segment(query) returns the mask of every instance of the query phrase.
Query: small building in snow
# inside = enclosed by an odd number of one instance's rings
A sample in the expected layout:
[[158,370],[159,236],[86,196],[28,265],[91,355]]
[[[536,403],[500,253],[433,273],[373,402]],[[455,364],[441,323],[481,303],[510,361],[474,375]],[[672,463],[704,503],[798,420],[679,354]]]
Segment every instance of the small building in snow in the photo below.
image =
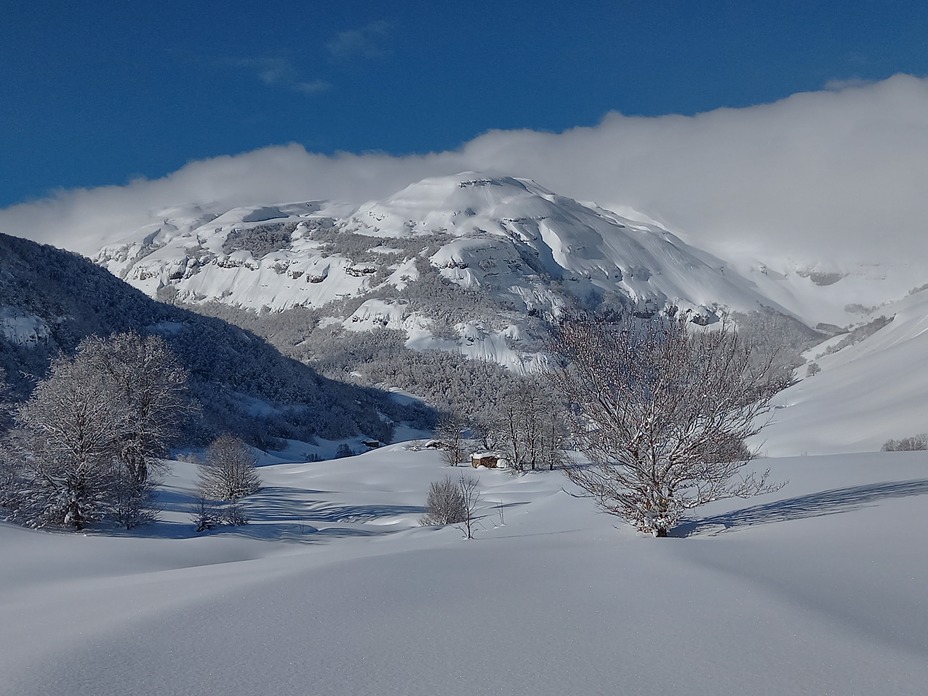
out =
[[479,452],[471,454],[471,464],[473,468],[477,468],[481,466],[488,468],[497,468],[501,458],[498,452]]

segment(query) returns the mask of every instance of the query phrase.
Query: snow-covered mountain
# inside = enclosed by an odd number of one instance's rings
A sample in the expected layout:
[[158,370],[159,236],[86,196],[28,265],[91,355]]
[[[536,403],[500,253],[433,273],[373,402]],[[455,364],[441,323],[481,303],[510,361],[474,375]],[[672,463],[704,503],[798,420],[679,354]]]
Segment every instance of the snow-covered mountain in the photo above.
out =
[[900,439],[928,431],[928,374],[923,367],[928,348],[928,289],[924,289],[875,309],[864,316],[865,321],[857,330],[834,337],[808,350],[805,355],[812,370],[803,367],[800,372],[808,376],[775,397],[776,408],[770,425],[759,435],[755,444],[770,456],[876,451],[889,439]]
[[351,331],[385,327],[406,331],[409,347],[454,349],[522,369],[537,360],[530,319],[568,305],[609,306],[631,301],[640,307],[659,308],[671,302],[692,309],[706,324],[716,321],[721,311],[748,312],[766,308],[787,312],[722,260],[695,248],[653,222],[633,219],[550,192],[530,180],[465,173],[450,177],[430,178],[407,187],[388,198],[354,207],[320,201],[261,207],[236,208],[217,214],[198,208],[164,210],[160,221],[128,235],[125,243],[103,248],[96,261],[148,295],[191,303],[220,302],[252,309],[284,310],[296,306],[313,307]]
[[[901,437],[928,430],[921,420],[926,391],[919,376],[928,306],[913,259],[899,259],[898,265],[849,266],[839,273],[828,265],[795,264],[785,257],[766,263],[736,256],[723,260],[694,247],[647,217],[625,209],[623,215],[555,194],[529,180],[469,173],[420,181],[385,199],[352,206],[321,201],[218,211],[196,207],[161,211],[158,222],[128,235],[124,243],[102,249],[96,261],[150,295],[192,303],[217,302],[253,309],[313,308],[322,323],[353,332],[382,327],[403,330],[408,348],[438,348],[489,359],[521,372],[538,365],[544,328],[538,317],[569,304],[609,306],[630,300],[646,307],[674,303],[690,308],[707,323],[728,311],[772,310],[838,335],[805,354],[821,370],[780,395],[773,424],[757,444],[770,453],[828,452],[836,440],[846,441],[846,451],[874,450],[889,437]],[[876,402],[886,417],[873,421],[872,408]],[[872,397],[865,402],[856,397],[864,390]],[[899,424],[891,433],[885,427],[888,422]]]

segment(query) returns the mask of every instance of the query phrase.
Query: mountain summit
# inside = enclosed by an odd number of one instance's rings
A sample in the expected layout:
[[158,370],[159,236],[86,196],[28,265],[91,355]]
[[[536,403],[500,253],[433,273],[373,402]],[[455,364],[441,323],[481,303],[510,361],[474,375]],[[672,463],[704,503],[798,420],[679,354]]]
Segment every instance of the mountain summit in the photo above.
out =
[[104,248],[95,260],[148,295],[190,303],[217,302],[250,309],[279,311],[299,306],[317,310],[327,322],[338,322],[350,330],[384,327],[405,330],[410,347],[455,349],[521,369],[538,358],[531,338],[539,333],[524,318],[552,314],[567,306],[604,307],[632,304],[647,311],[673,303],[693,310],[701,323],[715,322],[722,311],[751,311],[778,306],[759,293],[754,285],[717,258],[694,248],[664,228],[552,193],[531,180],[469,173],[425,179],[385,199],[353,207],[318,201],[275,206],[236,208],[213,217],[196,210],[171,210],[160,222],[132,233],[125,244]]

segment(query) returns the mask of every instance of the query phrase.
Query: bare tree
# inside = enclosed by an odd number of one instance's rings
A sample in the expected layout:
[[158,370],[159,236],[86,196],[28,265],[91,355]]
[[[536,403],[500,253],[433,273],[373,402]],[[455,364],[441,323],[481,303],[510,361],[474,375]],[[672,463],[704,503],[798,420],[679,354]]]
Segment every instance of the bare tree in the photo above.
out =
[[537,378],[521,378],[515,388],[504,394],[497,409],[498,419],[496,423],[498,448],[502,450],[511,468],[515,471],[546,469],[552,470],[562,462],[563,420],[561,416],[563,408],[558,405],[550,387]]
[[474,478],[466,476],[462,474],[459,480],[458,486],[461,494],[461,498],[463,503],[464,517],[463,521],[465,534],[467,539],[473,539],[473,525],[475,518],[476,509],[482,497],[479,487],[479,481]]
[[426,500],[426,514],[419,520],[422,526],[456,524],[464,522],[466,518],[466,511],[462,491],[458,483],[449,475],[438,481],[432,481]]
[[585,315],[565,316],[553,330],[552,350],[560,361],[550,375],[572,406],[573,432],[580,448],[592,464],[568,466],[566,474],[606,511],[623,518],[644,532],[664,537],[687,510],[715,500],[756,495],[776,488],[767,483],[767,474],[741,473],[751,454],[743,442],[762,427],[760,416],[769,409],[769,399],[786,385],[772,354],[760,360],[729,326],[714,330],[693,330],[687,314],[674,311],[646,321],[629,314],[609,318]]
[[205,459],[199,464],[200,476],[199,487],[201,494],[222,501],[233,501],[256,492],[260,487],[260,480],[256,467],[256,459],[248,446],[239,438],[227,434],[219,437],[211,443],[206,452]]
[[464,418],[455,412],[446,412],[439,419],[435,429],[435,436],[442,444],[442,456],[449,466],[457,466],[466,456],[466,441],[463,433],[467,426]]
[[60,357],[52,362],[49,377],[38,385],[29,400],[15,410],[16,430],[8,439],[5,505],[15,517],[33,526],[62,525],[79,529],[96,520],[112,519],[130,528],[151,518],[153,486],[148,476],[148,460],[162,451],[182,409],[179,405],[185,378],[160,339],[146,339],[124,334],[102,339],[93,336],[80,343],[74,358]]
[[473,526],[476,508],[481,499],[478,479],[461,474],[457,481],[449,475],[439,481],[431,482],[426,504],[426,514],[419,520],[422,526],[435,525],[461,524],[468,539],[473,538]]
[[177,434],[180,416],[190,414],[194,408],[186,393],[187,375],[163,340],[156,336],[143,337],[130,331],[103,339],[93,337],[82,343],[81,354],[94,362],[113,379],[127,410],[124,430],[119,439],[119,458],[125,467],[130,480],[141,486],[147,481],[150,468]]

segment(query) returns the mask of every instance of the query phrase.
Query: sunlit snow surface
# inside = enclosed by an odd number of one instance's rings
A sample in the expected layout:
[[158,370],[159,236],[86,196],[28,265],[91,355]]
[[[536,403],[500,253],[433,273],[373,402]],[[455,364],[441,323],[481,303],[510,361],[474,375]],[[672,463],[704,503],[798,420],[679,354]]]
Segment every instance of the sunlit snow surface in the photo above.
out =
[[923,694],[928,678],[928,545],[919,530],[928,497],[928,456],[922,452],[763,460],[784,486],[776,495],[706,506],[678,531],[687,538],[643,538],[576,496],[558,471],[515,476],[495,470],[465,471],[479,477],[483,494],[475,540],[465,541],[457,528],[419,528],[417,522],[429,483],[450,471],[435,453],[394,445],[353,458],[309,464],[271,464],[261,467],[264,488],[248,502],[252,525],[196,536],[186,516],[194,477],[193,466],[179,461],[164,484],[162,521],[132,536],[53,534],[0,525],[0,693],[12,695],[237,694],[706,694]]
[[816,362],[822,371],[777,395],[770,425],[753,441],[763,452],[772,456],[876,451],[890,438],[899,439],[928,431],[928,372],[925,368],[925,360],[928,355],[928,289],[873,310],[866,318],[880,316],[893,317],[892,322],[864,340],[828,355],[825,348],[835,340],[806,352],[809,362]]

